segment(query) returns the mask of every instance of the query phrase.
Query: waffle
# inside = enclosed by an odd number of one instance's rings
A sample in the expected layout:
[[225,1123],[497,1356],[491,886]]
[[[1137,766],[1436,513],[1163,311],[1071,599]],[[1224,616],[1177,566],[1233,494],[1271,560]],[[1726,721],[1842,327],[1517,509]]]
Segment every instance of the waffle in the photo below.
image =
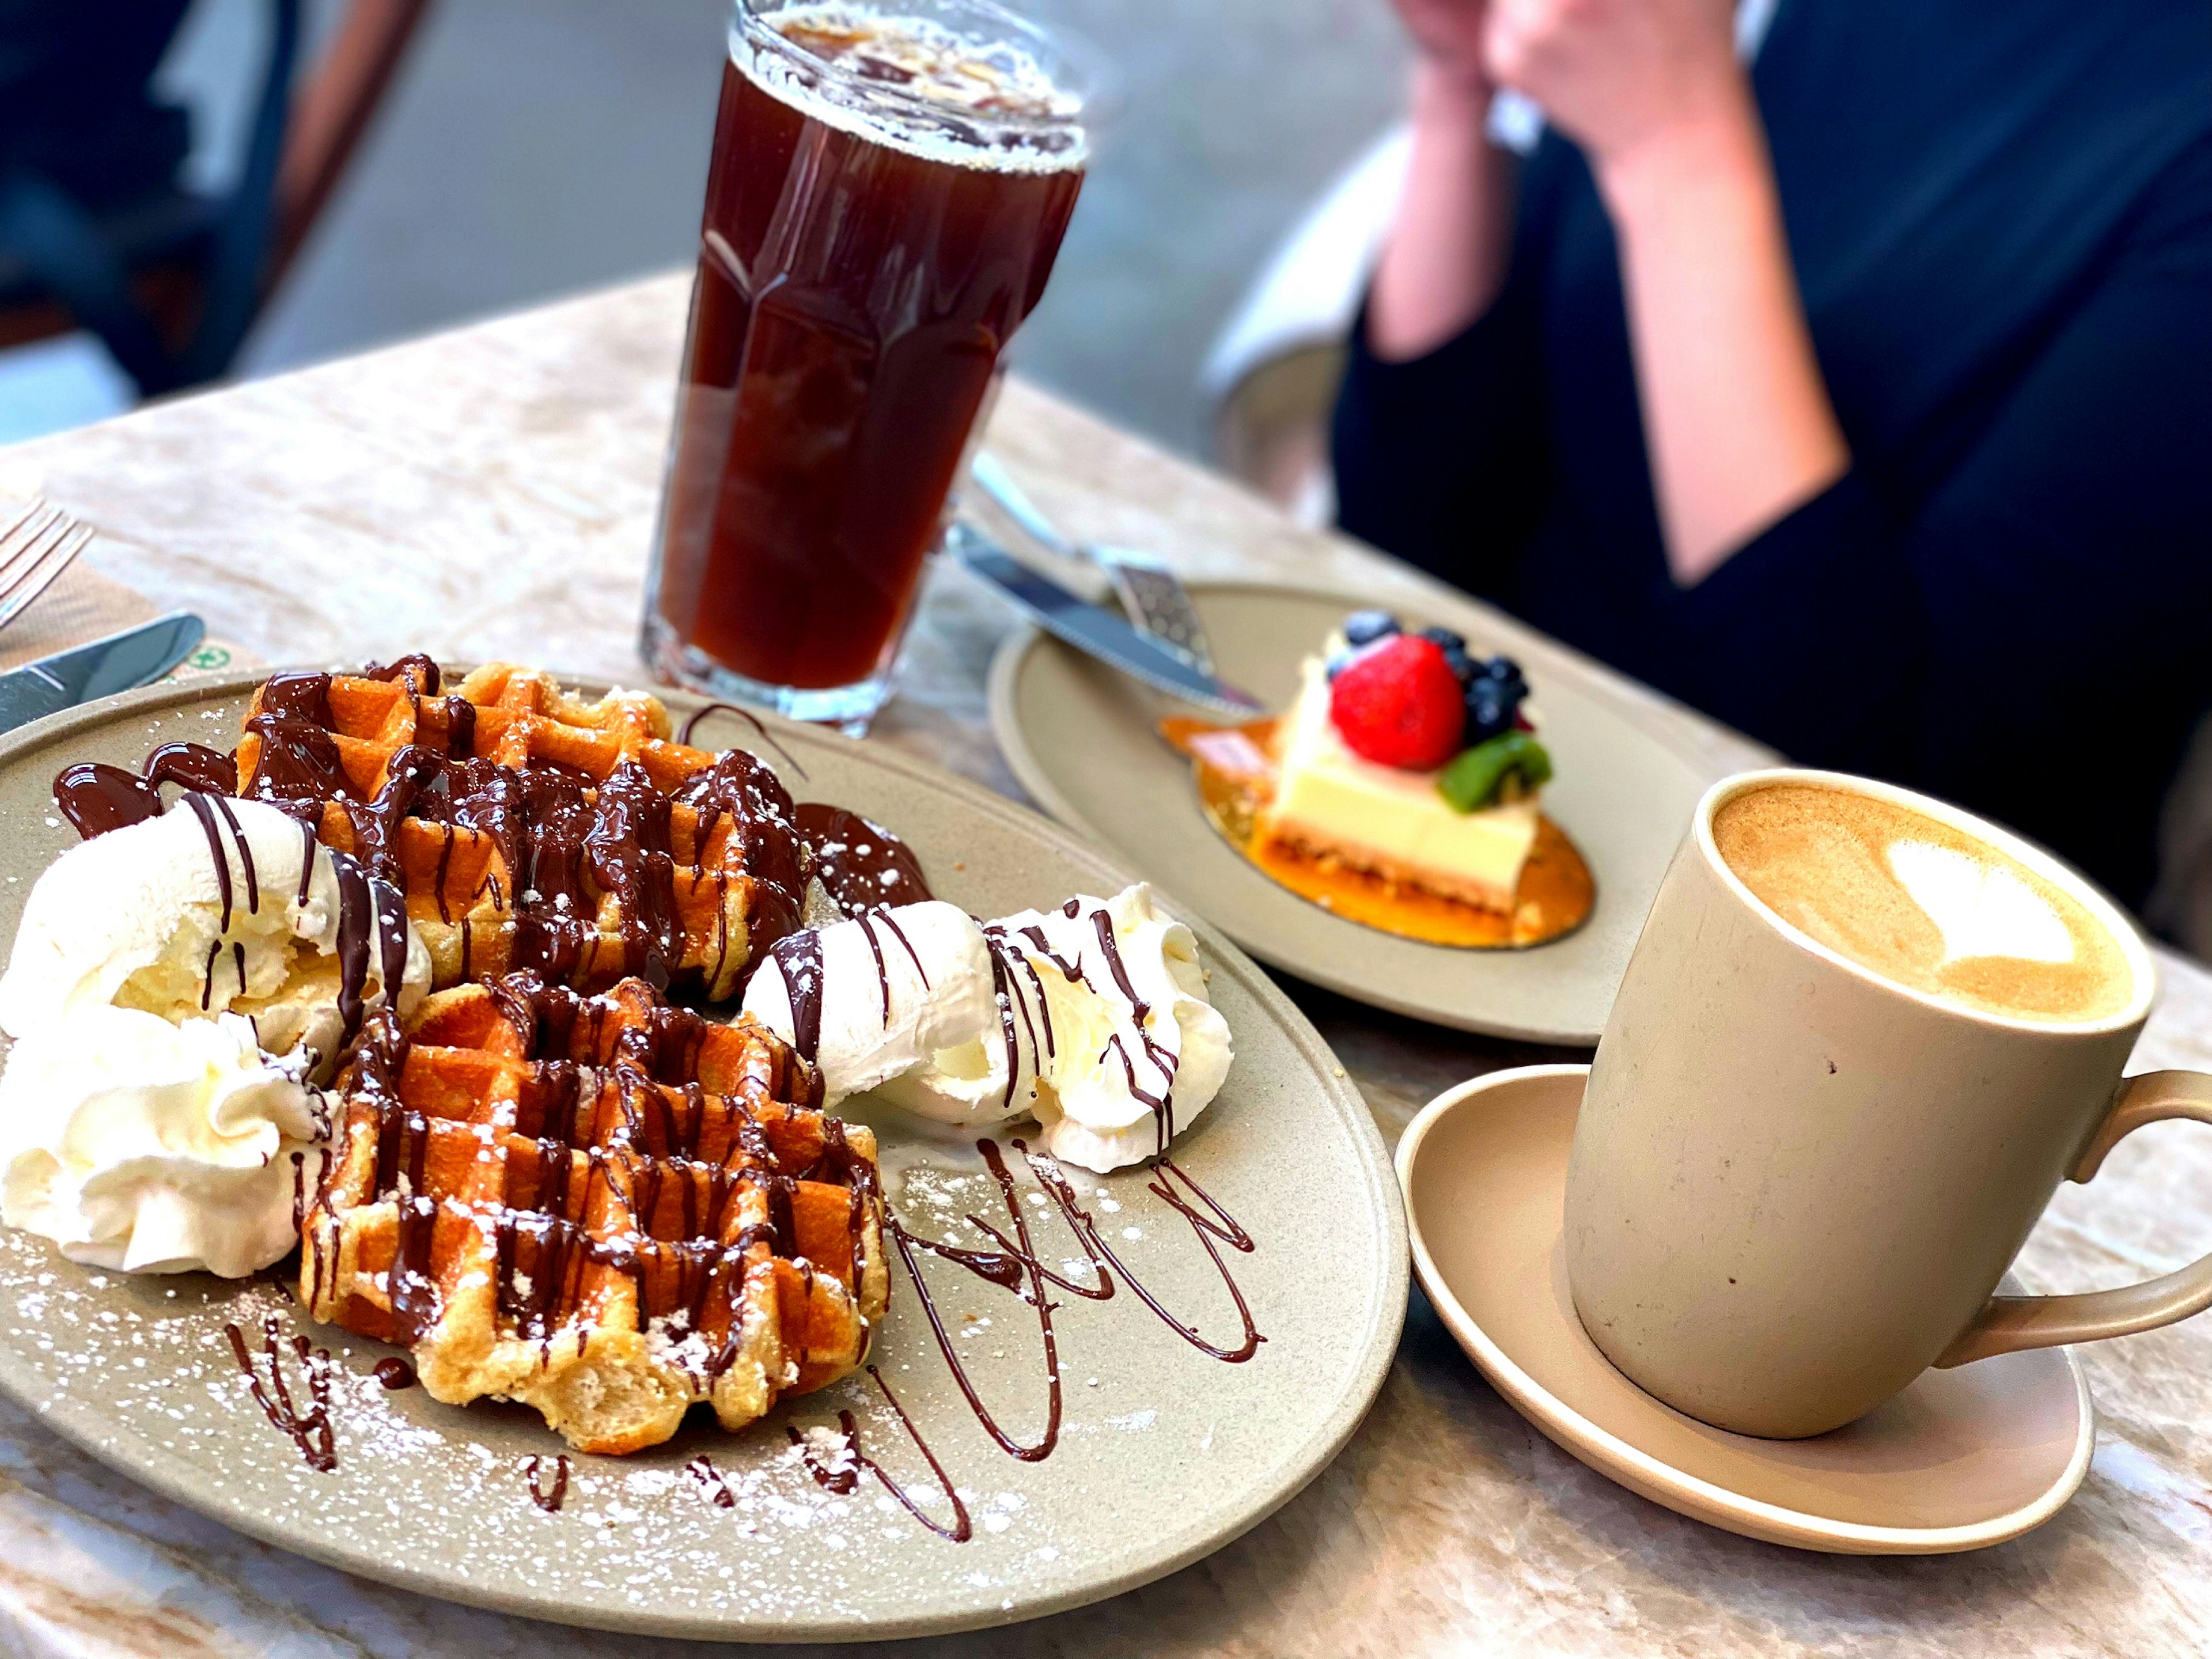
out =
[[747,963],[799,924],[804,876],[791,799],[772,771],[740,749],[714,755],[672,740],[667,710],[650,694],[616,691],[586,703],[542,673],[504,664],[485,665],[443,696],[436,664],[417,656],[358,675],[285,673],[258,689],[235,758],[238,793],[289,810],[331,848],[354,855],[404,893],[409,915],[430,952],[435,988],[526,969],[587,991],[632,976],[724,1001],[738,992]]
[[708,1401],[727,1430],[754,1422],[782,1395],[818,1389],[857,1367],[889,1296],[873,1134],[820,1113],[818,1074],[772,1033],[745,1017],[727,1026],[676,1007],[635,979],[590,998],[524,973],[434,994],[404,1034],[388,1011],[373,1012],[338,1091],[340,1112],[323,1179],[303,1215],[299,1295],[315,1318],[411,1350],[427,1391],[448,1404],[494,1396],[529,1403],[580,1450],[620,1455],[665,1441],[693,1404]]

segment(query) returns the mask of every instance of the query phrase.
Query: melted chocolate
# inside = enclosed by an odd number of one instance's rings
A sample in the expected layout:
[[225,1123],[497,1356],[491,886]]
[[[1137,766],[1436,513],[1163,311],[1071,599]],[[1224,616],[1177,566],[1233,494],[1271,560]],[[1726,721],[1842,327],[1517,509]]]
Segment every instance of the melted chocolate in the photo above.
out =
[[[1219,1254],[1214,1241],[1226,1242],[1240,1252],[1251,1253],[1256,1246],[1234,1218],[1176,1166],[1163,1158],[1153,1160],[1154,1179],[1146,1188],[1188,1220],[1230,1291],[1243,1325],[1243,1340],[1236,1348],[1225,1348],[1206,1340],[1198,1331],[1174,1316],[1105,1242],[1091,1214],[1081,1206],[1071,1185],[1054,1161],[1030,1153],[1025,1143],[1017,1139],[1013,1143],[1101,1274],[1110,1267],[1161,1321],[1200,1352],[1228,1364],[1249,1361],[1265,1338],[1257,1331],[1244,1296]],[[1172,1178],[1182,1180],[1211,1212],[1205,1217],[1173,1190]]]
[[58,808],[84,840],[158,816],[163,809],[160,789],[165,784],[174,783],[187,790],[219,794],[233,794],[237,785],[233,758],[198,744],[181,742],[161,745],[152,751],[140,774],[100,763],[82,763],[64,768],[55,779],[54,795]]
[[[892,1215],[885,1225],[915,1286],[926,1316],[955,1381],[987,1433],[1009,1455],[1025,1462],[1039,1462],[1050,1455],[1058,1439],[1063,1402],[1053,1316],[1054,1306],[1044,1289],[1048,1280],[1071,1290],[1077,1288],[1044,1267],[1033,1249],[1024,1208],[1018,1200],[1013,1181],[995,1142],[986,1138],[975,1143],[998,1185],[1016,1237],[1012,1242],[989,1229],[1006,1248],[997,1252],[977,1251],[913,1235]],[[999,1425],[967,1373],[915,1258],[916,1249],[934,1254],[1019,1297],[1037,1312],[1048,1389],[1046,1423],[1036,1441],[1025,1444],[1016,1441]],[[985,1231],[988,1224],[971,1215],[970,1224]]]
[[796,806],[793,821],[811,856],[811,874],[822,883],[831,899],[848,918],[875,909],[924,902],[932,896],[917,857],[896,836],[855,812],[824,803],[807,802]]
[[738,706],[724,702],[710,702],[695,712],[687,719],[678,733],[678,741],[688,746],[693,744],[695,732],[701,722],[714,713],[725,712],[736,715],[751,726],[757,736],[770,748],[804,780],[808,776],[805,770],[775,738],[752,713]]
[[252,1395],[270,1423],[291,1438],[309,1467],[325,1474],[336,1470],[337,1461],[330,1412],[330,1356],[327,1349],[311,1350],[307,1337],[295,1334],[289,1344],[307,1378],[313,1405],[304,1413],[295,1403],[286,1381],[280,1348],[280,1330],[274,1315],[265,1316],[263,1324],[269,1379],[266,1388],[238,1324],[228,1322],[223,1328],[237,1363],[247,1379]]
[[705,1500],[721,1509],[728,1510],[735,1507],[737,1500],[724,1474],[714,1464],[710,1456],[703,1454],[688,1462],[684,1470],[699,1483]]
[[876,1366],[866,1368],[932,1471],[952,1507],[955,1520],[950,1528],[935,1522],[915,1500],[862,1447],[857,1419],[851,1410],[841,1410],[837,1416],[851,1461],[849,1466],[833,1469],[819,1461],[797,1427],[787,1427],[792,1443],[800,1448],[803,1462],[817,1485],[837,1494],[849,1494],[857,1489],[861,1469],[873,1475],[887,1493],[931,1533],[953,1542],[967,1542],[972,1536],[971,1518],[951,1480]]
[[406,1358],[391,1355],[380,1360],[372,1370],[375,1378],[386,1391],[397,1391],[415,1386],[418,1379],[415,1368]]
[[526,1461],[524,1470],[532,1501],[542,1510],[549,1513],[558,1512],[565,1498],[570,1477],[570,1459],[565,1454],[556,1456],[554,1478],[550,1489],[541,1485],[539,1472],[544,1460],[535,1455]]
[[819,933],[811,929],[791,933],[775,946],[772,954],[781,972],[788,994],[796,1051],[811,1064],[817,1059],[823,994],[823,971]]
[[361,671],[362,678],[388,683],[404,679],[418,696],[435,696],[441,688],[441,672],[438,664],[427,654],[416,653],[404,655],[389,664],[368,663]]
[[[1221,1243],[1248,1255],[1256,1248],[1248,1232],[1182,1169],[1164,1158],[1155,1160],[1147,1188],[1186,1219],[1228,1289],[1242,1324],[1242,1339],[1234,1347],[1212,1342],[1170,1311],[1108,1244],[1055,1160],[1031,1152],[1019,1139],[1012,1143],[1086,1255],[1094,1283],[1086,1285],[1052,1270],[1039,1255],[1009,1169],[996,1142],[985,1138],[976,1143],[1007,1212],[1012,1235],[971,1213],[968,1224],[993,1240],[996,1249],[977,1249],[920,1237],[887,1213],[884,1229],[897,1250],[952,1376],[985,1431],[1007,1453],[1025,1462],[1042,1461],[1057,1443],[1062,1395],[1051,1301],[1046,1286],[1097,1302],[1114,1298],[1117,1274],[1152,1313],[1198,1352],[1228,1364],[1249,1362],[1265,1339],[1256,1328],[1246,1298],[1219,1250]],[[1047,1425],[1034,1443],[1021,1444],[1000,1427],[969,1376],[918,1262],[917,1252],[933,1255],[1020,1298],[1037,1311],[1048,1391]]]

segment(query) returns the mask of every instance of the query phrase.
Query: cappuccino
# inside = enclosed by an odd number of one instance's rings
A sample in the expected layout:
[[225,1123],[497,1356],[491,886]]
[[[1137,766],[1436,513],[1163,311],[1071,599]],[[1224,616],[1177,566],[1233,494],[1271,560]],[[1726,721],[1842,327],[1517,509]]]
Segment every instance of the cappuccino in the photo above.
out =
[[2095,1022],[2124,1012],[2136,994],[2134,970],[2118,939],[2077,897],[1984,840],[1880,797],[1793,782],[1756,789],[1725,802],[1714,815],[1711,831],[1721,858],[1756,897],[1784,921],[1871,972],[1903,987],[1968,1009],[2017,1018],[2061,1023]]

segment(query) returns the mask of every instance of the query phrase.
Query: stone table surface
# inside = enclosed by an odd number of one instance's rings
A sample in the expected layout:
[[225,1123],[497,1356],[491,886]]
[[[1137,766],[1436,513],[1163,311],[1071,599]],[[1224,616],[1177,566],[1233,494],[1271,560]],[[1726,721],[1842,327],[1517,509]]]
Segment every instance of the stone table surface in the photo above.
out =
[[[1635,1656],[1929,1654],[2188,1655],[2212,1650],[2212,1319],[2081,1351],[2100,1421],[2094,1464],[2075,1501],[2036,1533],[1977,1554],[1921,1559],[1821,1557],[1745,1540],[1671,1514],[1588,1470],[1531,1429],[1481,1381],[1417,1292],[1398,1358],[1370,1417],[1336,1462],[1279,1513],[1194,1567],[1097,1606],[995,1632],[865,1650],[917,1655],[1425,1656],[1498,1651]],[[641,582],[672,398],[686,283],[667,276],[296,374],[201,396],[0,453],[0,491],[40,489],[103,530],[89,562],[151,601],[199,610],[216,635],[270,660],[340,661],[426,648],[450,659],[510,657],[635,683]],[[247,1539],[146,1492],[0,1403],[0,1655],[262,1655],[435,1659],[713,1650],[564,1629],[453,1606],[353,1578]],[[1050,511],[1085,535],[1160,549],[1188,574],[1273,578],[1358,592],[1381,604],[1446,604],[1429,580],[1352,542],[1299,529],[1234,487],[1015,381],[997,407],[989,439]],[[2017,1265],[2034,1289],[2092,1289],[2172,1269],[2212,1243],[2212,1139],[2168,1124],[2125,1141],[2094,1187],[2063,1190]],[[1018,795],[985,723],[985,670],[1012,617],[956,570],[933,575],[902,687],[873,736]],[[1498,1066],[1582,1055],[1441,1030],[1288,984],[1360,1085],[1388,1139],[1442,1088]],[[1491,629],[1536,671],[1595,678],[1620,707],[1717,775],[1765,759],[1764,750],[1497,617]],[[2167,955],[2163,998],[2136,1063],[2212,1068],[2212,974]]]

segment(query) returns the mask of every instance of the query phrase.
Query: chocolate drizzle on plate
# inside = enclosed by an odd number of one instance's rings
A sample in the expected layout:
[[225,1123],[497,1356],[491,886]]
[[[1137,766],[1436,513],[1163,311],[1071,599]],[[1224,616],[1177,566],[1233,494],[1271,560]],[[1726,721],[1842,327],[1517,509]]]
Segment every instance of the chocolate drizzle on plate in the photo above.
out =
[[717,1468],[709,1455],[702,1454],[685,1465],[685,1471],[700,1485],[703,1499],[720,1508],[726,1510],[735,1508],[738,1500],[723,1473]]
[[166,744],[154,750],[139,774],[102,763],[79,763],[64,768],[57,776],[53,788],[57,808],[83,840],[156,817],[163,811],[161,786],[174,783],[189,791],[231,795],[237,787],[233,757],[193,743]]
[[330,1409],[330,1355],[327,1349],[313,1349],[307,1336],[295,1334],[288,1342],[306,1376],[310,1406],[303,1412],[295,1402],[287,1382],[282,1356],[280,1327],[276,1316],[269,1315],[263,1322],[268,1379],[266,1386],[238,1324],[228,1322],[223,1328],[235,1360],[246,1378],[252,1397],[269,1422],[291,1439],[309,1467],[321,1473],[332,1472],[338,1467]]
[[408,1359],[396,1356],[388,1356],[378,1361],[372,1371],[379,1383],[387,1391],[401,1390],[415,1386],[418,1380],[415,1367]]
[[[1247,1299],[1217,1246],[1221,1243],[1248,1255],[1257,1247],[1240,1224],[1179,1167],[1163,1158],[1155,1160],[1147,1188],[1187,1220],[1228,1289],[1242,1324],[1241,1340],[1233,1346],[1210,1341],[1194,1325],[1176,1316],[1109,1245],[1056,1161],[1030,1151],[1022,1139],[1012,1142],[1089,1260],[1091,1283],[1082,1283],[1048,1267],[1033,1243],[1028,1216],[1000,1147],[988,1137],[975,1143],[1005,1206],[1012,1234],[972,1213],[965,1220],[998,1247],[991,1250],[959,1246],[915,1234],[890,1213],[884,1228],[902,1258],[952,1378],[986,1432],[1009,1455],[1024,1462],[1042,1462],[1058,1443],[1063,1403],[1054,1303],[1046,1286],[1093,1301],[1112,1300],[1118,1274],[1144,1305],[1188,1344],[1210,1358],[1231,1364],[1249,1361],[1265,1339],[1256,1328]],[[1037,1313],[1047,1391],[1046,1422],[1036,1438],[1024,1443],[1003,1429],[970,1378],[918,1260],[917,1252],[937,1256],[1018,1297]],[[1190,1192],[1189,1199],[1176,1189],[1178,1180]]]
[[568,1492],[570,1475],[570,1460],[563,1453],[553,1459],[553,1475],[550,1485],[542,1483],[540,1473],[544,1460],[534,1455],[525,1462],[524,1472],[532,1499],[538,1507],[547,1513],[558,1513]]
[[810,1439],[794,1426],[786,1429],[792,1443],[799,1448],[803,1462],[817,1485],[834,1493],[848,1496],[857,1490],[860,1471],[872,1474],[888,1494],[930,1532],[951,1542],[964,1543],[973,1536],[971,1516],[933,1449],[929,1447],[875,1365],[866,1368],[934,1475],[938,1486],[951,1504],[955,1520],[950,1528],[939,1523],[921,1507],[913,1496],[864,1450],[855,1414],[849,1409],[839,1411],[838,1419],[844,1442],[845,1460],[835,1465],[824,1462]]

